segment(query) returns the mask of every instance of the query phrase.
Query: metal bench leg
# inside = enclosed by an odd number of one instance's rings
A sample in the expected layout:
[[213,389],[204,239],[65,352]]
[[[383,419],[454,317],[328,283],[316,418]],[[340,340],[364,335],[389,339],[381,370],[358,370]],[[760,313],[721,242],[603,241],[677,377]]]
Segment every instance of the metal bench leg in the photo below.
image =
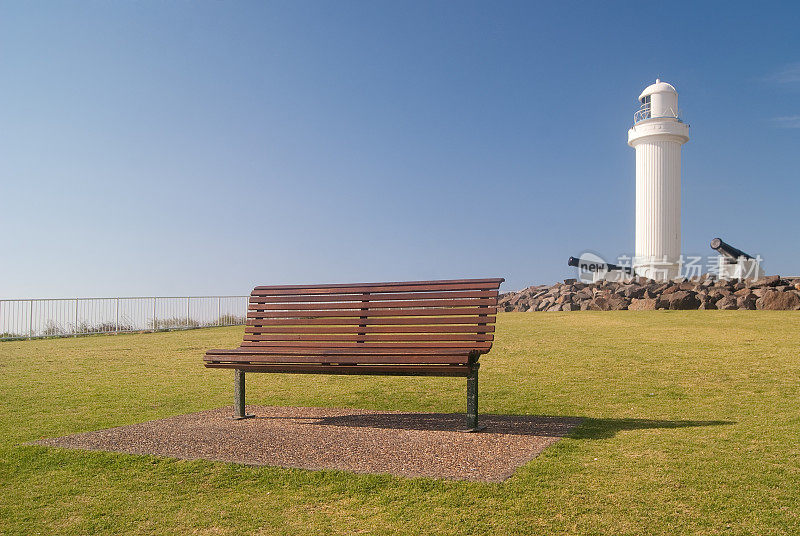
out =
[[254,415],[245,413],[245,372],[236,368],[234,371],[234,412],[233,419],[239,420],[254,417]]
[[471,368],[469,376],[467,378],[467,427],[463,432],[478,432],[486,427],[478,425],[478,365],[476,362]]

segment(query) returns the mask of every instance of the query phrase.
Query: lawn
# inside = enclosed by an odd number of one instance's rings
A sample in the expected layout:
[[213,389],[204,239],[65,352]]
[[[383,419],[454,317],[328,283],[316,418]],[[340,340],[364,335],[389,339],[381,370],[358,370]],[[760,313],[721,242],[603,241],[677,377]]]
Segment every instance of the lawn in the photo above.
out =
[[[577,431],[520,469],[515,476],[501,484],[454,482],[325,471],[320,472],[54,449],[24,445],[35,439],[106,428],[231,404],[232,372],[203,369],[201,358],[206,348],[237,346],[243,328],[214,328],[180,332],[5,342],[0,345],[0,531],[5,534],[353,534],[800,534],[800,313],[749,311],[621,311],[617,312],[513,313],[499,315],[494,350],[481,359],[481,413],[579,416],[586,418]],[[248,375],[248,403],[422,411],[464,411],[464,379]]]

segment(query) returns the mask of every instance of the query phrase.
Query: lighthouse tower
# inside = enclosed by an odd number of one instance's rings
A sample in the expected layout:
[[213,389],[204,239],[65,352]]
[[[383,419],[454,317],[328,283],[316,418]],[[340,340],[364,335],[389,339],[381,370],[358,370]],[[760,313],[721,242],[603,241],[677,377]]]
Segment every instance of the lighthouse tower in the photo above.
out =
[[657,79],[655,83],[645,88],[639,97],[641,107],[634,115],[634,124],[628,133],[628,144],[636,150],[636,210],[634,270],[636,274],[658,280],[668,280],[678,276],[681,251],[681,146],[689,140],[689,126],[680,119],[677,92],[673,86]]

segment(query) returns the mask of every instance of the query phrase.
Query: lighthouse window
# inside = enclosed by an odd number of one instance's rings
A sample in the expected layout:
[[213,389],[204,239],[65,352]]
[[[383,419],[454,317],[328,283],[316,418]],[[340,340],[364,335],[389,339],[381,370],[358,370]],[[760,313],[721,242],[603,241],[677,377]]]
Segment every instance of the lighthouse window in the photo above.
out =
[[651,114],[650,110],[651,106],[651,99],[650,94],[641,98],[642,103],[639,110],[634,114],[634,122],[636,122],[651,118]]

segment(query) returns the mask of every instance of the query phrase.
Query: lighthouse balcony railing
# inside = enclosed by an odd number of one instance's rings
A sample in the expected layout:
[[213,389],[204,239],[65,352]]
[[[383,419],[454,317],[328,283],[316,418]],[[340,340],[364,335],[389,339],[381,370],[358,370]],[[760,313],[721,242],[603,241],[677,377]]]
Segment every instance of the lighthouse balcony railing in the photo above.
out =
[[676,119],[680,122],[682,122],[682,112],[680,109],[676,112],[671,108],[666,109],[662,115],[652,117],[650,105],[651,104],[647,103],[634,113],[634,124],[647,119],[671,118]]
[[651,118],[651,111],[649,105],[645,105],[647,106],[642,106],[639,110],[634,113],[634,123],[638,123],[640,121]]

